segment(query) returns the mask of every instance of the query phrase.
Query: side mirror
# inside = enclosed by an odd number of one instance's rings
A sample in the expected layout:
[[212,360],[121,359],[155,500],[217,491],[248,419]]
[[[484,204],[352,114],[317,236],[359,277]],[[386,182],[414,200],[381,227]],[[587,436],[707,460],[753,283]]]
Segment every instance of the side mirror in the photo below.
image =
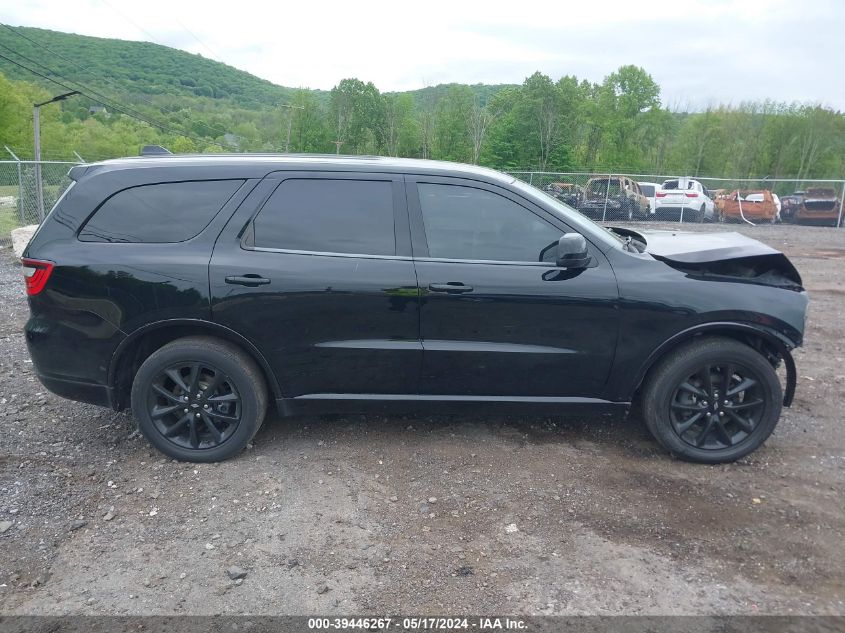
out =
[[584,268],[588,266],[591,260],[588,250],[586,240],[583,235],[576,233],[566,233],[559,239],[557,247],[557,258],[556,262],[557,266],[566,268],[575,269]]

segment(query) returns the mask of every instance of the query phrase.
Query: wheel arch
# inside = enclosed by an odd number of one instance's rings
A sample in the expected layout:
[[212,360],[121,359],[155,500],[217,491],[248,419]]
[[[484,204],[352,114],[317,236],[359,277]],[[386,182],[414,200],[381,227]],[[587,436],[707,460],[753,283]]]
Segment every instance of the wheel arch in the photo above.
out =
[[121,410],[128,404],[132,381],[139,367],[150,354],[169,342],[188,336],[205,335],[215,336],[238,346],[258,364],[268,388],[276,400],[283,396],[275,375],[266,359],[254,344],[235,331],[222,325],[200,319],[173,319],[148,324],[137,329],[127,336],[118,346],[112,356],[108,372],[108,385],[112,393],[112,405],[115,410]]
[[786,371],[783,406],[789,407],[793,401],[797,379],[796,366],[790,350],[796,347],[792,342],[774,331],[761,326],[734,322],[713,322],[697,325],[674,335],[665,341],[652,352],[637,372],[631,397],[638,393],[659,360],[682,345],[698,337],[722,336],[736,340],[751,347],[762,354],[775,366],[778,356],[783,360]]

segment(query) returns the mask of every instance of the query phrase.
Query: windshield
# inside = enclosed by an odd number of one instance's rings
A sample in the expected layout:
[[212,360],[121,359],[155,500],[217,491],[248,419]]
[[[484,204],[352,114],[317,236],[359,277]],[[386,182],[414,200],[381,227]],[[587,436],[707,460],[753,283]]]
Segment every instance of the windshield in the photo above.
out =
[[519,191],[544,208],[556,214],[574,230],[580,232],[586,237],[593,239],[601,246],[609,246],[620,247],[625,241],[619,236],[589,219],[571,207],[545,192],[520,180],[516,179],[512,184]]
[[[664,190],[676,190],[681,188],[681,184],[679,180],[675,179],[676,180],[668,180],[663,183],[661,188]],[[686,189],[691,190],[695,188],[695,181],[689,179],[686,184]]]
[[617,196],[620,192],[620,185],[618,180],[599,179],[595,180],[591,180],[587,186],[588,193],[595,195],[606,196]]

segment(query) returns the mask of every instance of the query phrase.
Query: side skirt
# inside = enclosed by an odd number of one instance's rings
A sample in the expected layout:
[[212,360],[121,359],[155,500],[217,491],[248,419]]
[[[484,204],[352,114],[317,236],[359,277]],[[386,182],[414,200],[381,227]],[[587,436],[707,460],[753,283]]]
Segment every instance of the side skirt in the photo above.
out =
[[446,414],[553,415],[619,419],[625,419],[630,409],[630,402],[615,402],[594,398],[562,397],[478,396],[423,395],[405,394],[328,394],[309,394],[292,398],[280,398],[276,400],[279,413],[284,416],[311,414],[346,413],[373,413],[406,414],[411,413]]

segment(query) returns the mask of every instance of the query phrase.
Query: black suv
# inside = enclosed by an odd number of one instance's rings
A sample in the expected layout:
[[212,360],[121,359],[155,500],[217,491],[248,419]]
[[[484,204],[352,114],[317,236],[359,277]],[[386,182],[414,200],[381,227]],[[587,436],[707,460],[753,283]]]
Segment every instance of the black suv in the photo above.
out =
[[[771,433],[795,389],[795,367],[789,351],[802,343],[807,297],[795,268],[782,253],[741,235],[607,230],[527,184],[492,170],[450,163],[370,157],[209,155],[123,159],[73,167],[71,184],[24,252],[23,267],[31,311],[25,334],[40,381],[55,394],[119,409],[130,405],[142,433],[163,452],[181,460],[214,461],[232,456],[255,436],[271,399],[281,414],[382,409],[472,410],[624,413],[638,397],[649,429],[663,446],[681,458],[711,463],[734,460],[757,448]],[[783,387],[775,370],[782,362],[786,369]]]

